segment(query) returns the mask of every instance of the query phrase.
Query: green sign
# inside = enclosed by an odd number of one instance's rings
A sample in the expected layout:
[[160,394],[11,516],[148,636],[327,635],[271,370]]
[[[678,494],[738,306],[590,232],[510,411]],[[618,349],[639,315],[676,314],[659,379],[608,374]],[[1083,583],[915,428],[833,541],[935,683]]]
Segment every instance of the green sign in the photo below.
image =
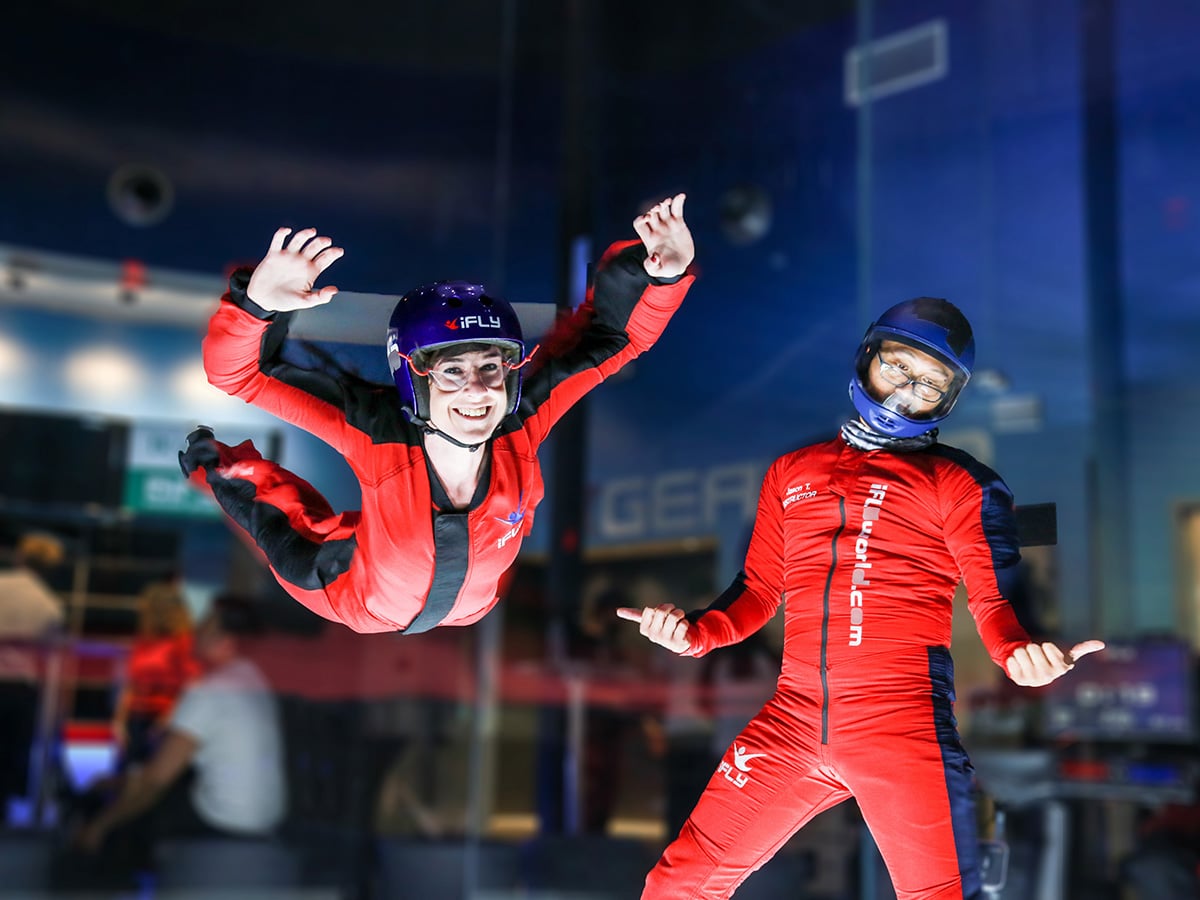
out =
[[[183,448],[187,433],[196,426],[187,423],[137,422],[131,427],[123,493],[123,506],[127,511],[140,514],[171,514],[212,518],[220,514],[219,508],[208,492],[185,479],[178,464],[178,453]],[[232,429],[240,438],[248,436],[259,441],[259,446],[269,446],[269,434],[262,429],[245,429]]]
[[178,465],[172,468],[143,468],[127,470],[124,484],[123,506],[132,512],[154,514],[176,514],[211,517],[215,517],[220,511],[213,498],[185,480]]

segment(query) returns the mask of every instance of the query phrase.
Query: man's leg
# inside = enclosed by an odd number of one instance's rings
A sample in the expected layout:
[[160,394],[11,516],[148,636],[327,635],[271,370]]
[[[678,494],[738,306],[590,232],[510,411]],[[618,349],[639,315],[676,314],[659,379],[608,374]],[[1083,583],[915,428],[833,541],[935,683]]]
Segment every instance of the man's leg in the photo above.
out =
[[778,698],[755,717],[729,748],[688,820],[648,876],[642,897],[646,900],[729,897],[747,876],[767,862],[801,826],[819,813],[850,796],[843,783],[821,764],[810,728],[772,709]]
[[849,785],[889,871],[898,900],[971,900],[982,896],[979,841],[976,818],[973,769],[960,742],[953,713],[952,667],[943,648],[934,648],[928,658],[928,673],[897,680],[884,680],[875,700],[839,707],[839,729],[832,746],[833,761]]

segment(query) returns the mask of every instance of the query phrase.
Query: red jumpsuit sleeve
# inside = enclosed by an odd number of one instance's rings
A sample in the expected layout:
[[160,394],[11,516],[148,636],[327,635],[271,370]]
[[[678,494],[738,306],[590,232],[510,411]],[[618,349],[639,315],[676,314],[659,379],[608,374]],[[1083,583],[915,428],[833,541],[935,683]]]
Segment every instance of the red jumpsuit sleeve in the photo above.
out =
[[991,659],[1002,668],[1014,650],[1029,643],[1031,638],[1020,624],[1004,589],[1004,584],[1011,581],[1005,574],[1020,561],[1019,542],[1012,493],[998,475],[980,464],[976,464],[977,471],[957,469],[941,483],[946,543],[957,562],[966,587],[969,610]]
[[690,647],[682,655],[700,657],[717,648],[738,642],[762,628],[775,614],[784,598],[783,546],[783,516],[777,462],[767,471],[760,493],[754,526],[743,570],[721,596],[708,608],[688,614]]
[[244,294],[250,271],[240,270],[231,277],[230,287],[210,321],[202,347],[203,363],[209,382],[223,391],[313,434],[347,456],[347,425],[342,387],[331,377],[290,365],[280,359],[279,352],[291,317],[289,313],[270,313],[258,307]]
[[535,445],[542,442],[552,427],[572,405],[608,377],[654,345],[679,306],[695,278],[690,272],[673,279],[656,279],[646,273],[642,263],[647,253],[641,241],[615,242],[601,258],[585,302],[567,319],[559,323],[543,343],[543,351],[531,361],[517,414]]

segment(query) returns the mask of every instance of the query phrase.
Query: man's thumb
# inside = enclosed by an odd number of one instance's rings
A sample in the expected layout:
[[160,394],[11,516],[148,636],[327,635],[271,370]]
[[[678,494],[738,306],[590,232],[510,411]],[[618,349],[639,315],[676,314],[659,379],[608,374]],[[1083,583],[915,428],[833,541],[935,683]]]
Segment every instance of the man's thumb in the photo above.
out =
[[1077,644],[1072,647],[1069,654],[1072,662],[1076,662],[1082,657],[1094,652],[1104,649],[1105,643],[1099,640],[1088,640]]

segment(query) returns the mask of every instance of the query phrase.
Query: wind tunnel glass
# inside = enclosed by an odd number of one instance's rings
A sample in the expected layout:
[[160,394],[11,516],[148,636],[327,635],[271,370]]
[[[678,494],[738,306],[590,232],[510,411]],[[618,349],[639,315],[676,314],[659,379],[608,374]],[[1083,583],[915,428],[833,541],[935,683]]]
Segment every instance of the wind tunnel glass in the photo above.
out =
[[925,402],[938,403],[942,400],[946,392],[935,387],[929,383],[912,379],[904,370],[897,366],[887,362],[880,355],[878,358],[880,374],[885,381],[897,387],[911,385],[914,395]]

